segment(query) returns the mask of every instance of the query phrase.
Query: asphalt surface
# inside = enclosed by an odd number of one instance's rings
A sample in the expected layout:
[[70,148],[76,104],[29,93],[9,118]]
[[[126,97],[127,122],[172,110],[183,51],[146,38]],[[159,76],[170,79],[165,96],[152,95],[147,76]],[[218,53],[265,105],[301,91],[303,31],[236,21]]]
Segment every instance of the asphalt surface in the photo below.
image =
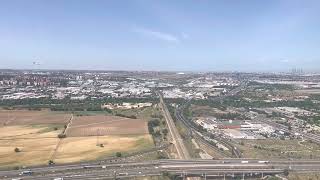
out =
[[119,177],[134,177],[141,176],[160,175],[164,172],[169,172],[174,174],[183,175],[190,177],[199,177],[204,174],[209,175],[246,174],[246,176],[250,174],[276,174],[283,173],[286,169],[290,171],[305,172],[320,172],[320,160],[295,160],[297,161],[276,160],[270,161],[254,159],[221,159],[219,160],[162,160],[141,162],[137,163],[138,162],[117,163],[86,166],[80,165],[52,166],[28,169],[34,173],[31,175],[19,175],[24,170],[4,171],[0,171],[0,179],[10,179],[14,178],[31,179],[52,179],[62,177],[65,179],[105,179]]

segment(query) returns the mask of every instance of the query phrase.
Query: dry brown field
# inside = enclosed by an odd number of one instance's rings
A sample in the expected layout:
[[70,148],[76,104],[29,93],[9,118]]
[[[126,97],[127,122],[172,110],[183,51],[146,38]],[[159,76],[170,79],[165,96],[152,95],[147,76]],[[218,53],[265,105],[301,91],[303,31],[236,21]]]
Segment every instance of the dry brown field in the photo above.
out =
[[2,126],[23,125],[23,126],[27,125],[31,125],[52,124],[64,124],[68,121],[71,116],[71,114],[61,113],[46,111],[37,111],[17,110],[0,110],[0,127]]
[[[42,133],[38,133],[46,127],[40,128],[41,127],[36,128],[29,126],[7,126],[0,128],[0,167],[12,167],[14,166],[46,164],[54,150],[55,147],[59,140],[57,136],[61,131],[57,131]],[[22,152],[17,153],[13,151],[15,148],[19,148]]]
[[98,115],[96,116],[84,116],[74,117],[71,125],[67,132],[67,136],[70,137],[93,136],[112,135],[139,135],[148,134],[147,124],[147,120],[136,119],[132,119],[120,117],[112,116]]
[[[12,110],[10,111],[0,110],[0,168],[16,167],[38,165],[46,165],[50,159],[57,163],[66,163],[92,160],[114,156],[116,152],[128,153],[150,148],[154,147],[152,138],[148,133],[146,120],[124,118],[120,117],[99,115],[85,116],[73,116],[72,122],[67,131],[67,137],[63,139],[56,137],[63,131],[64,127],[73,115],[61,112]],[[22,152],[15,152],[14,148],[19,148]],[[97,142],[104,145],[104,147],[97,146]],[[99,131],[99,136],[97,139],[97,131]]]
[[93,160],[99,158],[114,156],[116,152],[120,152],[124,154],[132,152],[136,152],[144,149],[153,148],[153,141],[151,136],[149,135],[122,136],[116,135],[109,136],[103,136],[99,137],[99,142],[105,146],[103,148],[96,145],[97,142],[97,138],[92,136],[90,137],[72,137],[64,139],[63,140],[54,160],[57,163],[66,163],[84,161],[89,160]]

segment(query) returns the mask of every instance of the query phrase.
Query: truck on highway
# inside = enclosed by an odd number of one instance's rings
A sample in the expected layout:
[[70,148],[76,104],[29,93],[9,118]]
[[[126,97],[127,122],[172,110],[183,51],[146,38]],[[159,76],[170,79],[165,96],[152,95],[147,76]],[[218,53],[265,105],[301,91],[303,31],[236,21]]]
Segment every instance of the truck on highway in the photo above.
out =
[[127,173],[120,173],[117,175],[122,176],[127,176],[129,174]]
[[241,161],[242,164],[246,164],[250,162],[247,161]]
[[61,177],[57,177],[59,178],[55,178],[52,180],[63,180],[65,178]]
[[84,169],[88,169],[97,168],[98,166],[91,165],[93,166],[88,165],[87,166],[83,166]]
[[270,162],[268,161],[258,161],[258,163],[264,164],[262,163],[267,164]]

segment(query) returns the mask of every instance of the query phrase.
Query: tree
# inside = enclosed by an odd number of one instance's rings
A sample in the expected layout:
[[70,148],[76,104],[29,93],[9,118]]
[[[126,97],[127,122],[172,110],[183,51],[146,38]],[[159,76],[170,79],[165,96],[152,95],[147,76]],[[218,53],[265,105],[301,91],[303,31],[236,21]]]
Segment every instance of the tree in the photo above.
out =
[[120,152],[116,152],[116,157],[122,157],[122,153]]
[[48,165],[52,165],[55,164],[53,160],[49,160],[48,163]]
[[157,130],[153,135],[157,137],[161,136],[161,134],[159,130]]
[[58,138],[62,139],[60,138],[66,138],[66,135],[64,134],[59,134],[58,137]]
[[22,151],[20,149],[16,147],[16,148],[13,150],[17,153]]
[[167,129],[163,129],[162,132],[164,135],[165,136],[167,136],[168,132],[168,130]]

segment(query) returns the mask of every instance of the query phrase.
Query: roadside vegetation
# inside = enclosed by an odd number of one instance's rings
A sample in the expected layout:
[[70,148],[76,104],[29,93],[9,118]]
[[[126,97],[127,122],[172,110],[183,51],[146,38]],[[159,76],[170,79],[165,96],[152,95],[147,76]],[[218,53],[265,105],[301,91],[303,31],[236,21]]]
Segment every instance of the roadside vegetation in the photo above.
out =
[[170,104],[166,101],[167,106],[170,113],[173,119],[177,129],[181,137],[182,138],[185,145],[188,150],[191,157],[194,158],[200,158],[199,153],[200,151],[195,146],[192,142],[192,137],[190,133],[191,132],[182,122],[177,120],[175,116],[175,107],[171,104]]
[[148,122],[148,128],[149,132],[152,136],[154,140],[155,145],[157,146],[161,146],[169,143],[168,134],[169,133],[166,122],[163,115],[158,106],[154,108],[154,110],[150,117],[150,119]]
[[19,108],[23,108],[31,110],[40,110],[44,108],[53,111],[106,111],[110,113],[110,110],[101,108],[101,105],[107,102],[110,103],[121,103],[125,102],[132,103],[141,103],[146,102],[157,103],[158,99],[156,98],[109,98],[95,99],[75,100],[71,100],[69,96],[63,99],[54,99],[50,98],[27,99],[8,100],[4,100],[0,101],[0,107],[7,110],[15,109]]

